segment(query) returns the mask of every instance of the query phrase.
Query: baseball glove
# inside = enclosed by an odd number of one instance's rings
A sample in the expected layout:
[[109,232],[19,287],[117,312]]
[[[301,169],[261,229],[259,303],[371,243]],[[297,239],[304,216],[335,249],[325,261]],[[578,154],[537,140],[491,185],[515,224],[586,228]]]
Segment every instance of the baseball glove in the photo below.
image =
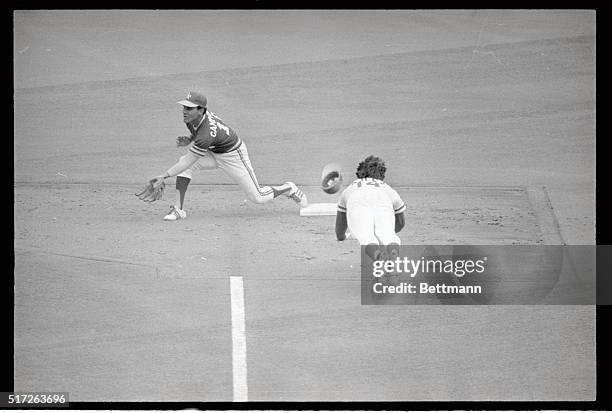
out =
[[165,181],[163,180],[160,181],[155,179],[151,179],[145,186],[141,192],[135,194],[139,199],[145,202],[154,202],[160,199],[162,199],[165,186]]
[[337,171],[331,171],[324,176],[322,180],[321,187],[323,191],[329,194],[333,194],[337,192],[341,189],[343,179],[341,174]]

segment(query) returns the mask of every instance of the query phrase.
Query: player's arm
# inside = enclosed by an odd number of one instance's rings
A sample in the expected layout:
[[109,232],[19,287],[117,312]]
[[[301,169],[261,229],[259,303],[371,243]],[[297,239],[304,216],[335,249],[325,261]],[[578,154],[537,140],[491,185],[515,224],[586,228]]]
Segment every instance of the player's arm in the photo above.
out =
[[342,241],[346,239],[346,232],[348,228],[346,213],[346,212],[337,211],[337,213],[335,227],[336,236],[338,241]]
[[400,213],[395,214],[395,233],[399,233],[403,228],[405,224],[405,219],[404,212],[400,212]]
[[152,180],[158,181],[162,181],[170,177],[175,176],[181,173],[191,167],[200,157],[190,151],[185,156],[180,159],[176,164],[171,167],[162,175],[152,178]]
[[406,206],[398,193],[392,188],[388,185],[385,185],[385,189],[387,190],[393,205],[394,210],[395,222],[395,233],[399,233],[403,228],[405,224],[405,220],[404,211],[406,210]]

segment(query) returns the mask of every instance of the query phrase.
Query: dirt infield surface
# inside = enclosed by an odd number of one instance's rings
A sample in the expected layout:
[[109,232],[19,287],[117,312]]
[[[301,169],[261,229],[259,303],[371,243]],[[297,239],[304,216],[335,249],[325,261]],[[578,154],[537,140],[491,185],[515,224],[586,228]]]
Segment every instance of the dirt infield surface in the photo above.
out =
[[[68,391],[73,401],[230,401],[236,399],[236,346],[230,276],[244,279],[244,303],[247,398],[254,401],[417,400],[593,400],[595,393],[595,319],[594,306],[361,306],[359,298],[359,247],[353,239],[339,244],[333,234],[334,216],[299,217],[297,206],[286,197],[262,206],[245,202],[245,196],[220,170],[196,175],[187,196],[188,220],[166,223],[162,219],[175,195],[171,184],[163,201],[145,205],[133,195],[147,179],[169,168],[184,151],[175,147],[174,138],[186,132],[177,102],[192,88],[206,92],[210,107],[245,139],[260,184],[275,184],[291,179],[303,188],[311,202],[336,202],[317,187],[323,165],[340,162],[345,177],[352,177],[357,163],[372,152],[387,160],[387,179],[407,203],[406,228],[399,234],[405,244],[472,244],[476,245],[595,244],[594,12],[584,11],[361,11],[279,11],[123,12],[15,12],[15,164],[15,389]],[[192,22],[201,39],[185,45],[172,28]]]

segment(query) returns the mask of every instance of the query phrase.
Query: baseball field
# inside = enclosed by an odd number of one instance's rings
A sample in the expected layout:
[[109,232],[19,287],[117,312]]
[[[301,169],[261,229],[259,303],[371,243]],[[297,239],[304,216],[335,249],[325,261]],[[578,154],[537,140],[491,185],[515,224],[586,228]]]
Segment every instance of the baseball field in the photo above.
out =
[[458,401],[593,400],[595,396],[595,305],[419,305],[363,306],[360,301],[360,249],[356,241],[336,242],[333,216],[301,217],[295,203],[283,197],[264,205],[254,205],[221,170],[196,172],[186,200],[187,220],[162,221],[175,197],[172,178],[163,200],[147,205],[134,196],[150,177],[164,173],[187,149],[175,147],[175,136],[187,134],[178,102],[192,89],[206,93],[210,107],[246,141],[258,181],[265,186],[294,180],[313,202],[336,202],[339,194],[327,195],[318,188],[323,165],[339,162],[346,181],[352,179],[357,163],[372,153],[387,161],[387,181],[406,201],[406,228],[399,234],[404,244],[542,245],[547,244],[594,245],[595,237],[595,11],[583,10],[327,10],[75,11],[14,11],[14,244],[15,249],[14,390],[70,392],[70,401]]

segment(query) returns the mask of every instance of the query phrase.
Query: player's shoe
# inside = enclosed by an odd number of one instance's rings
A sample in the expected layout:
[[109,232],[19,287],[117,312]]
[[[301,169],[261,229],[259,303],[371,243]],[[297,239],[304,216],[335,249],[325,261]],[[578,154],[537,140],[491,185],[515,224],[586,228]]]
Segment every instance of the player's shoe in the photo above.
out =
[[167,221],[172,221],[181,219],[185,219],[187,215],[185,211],[180,209],[176,206],[172,206],[170,211],[163,219]]
[[293,200],[302,208],[306,207],[308,204],[307,198],[305,194],[292,182],[287,182],[285,183],[291,187],[291,188],[289,192],[287,193],[287,197],[288,197]]

